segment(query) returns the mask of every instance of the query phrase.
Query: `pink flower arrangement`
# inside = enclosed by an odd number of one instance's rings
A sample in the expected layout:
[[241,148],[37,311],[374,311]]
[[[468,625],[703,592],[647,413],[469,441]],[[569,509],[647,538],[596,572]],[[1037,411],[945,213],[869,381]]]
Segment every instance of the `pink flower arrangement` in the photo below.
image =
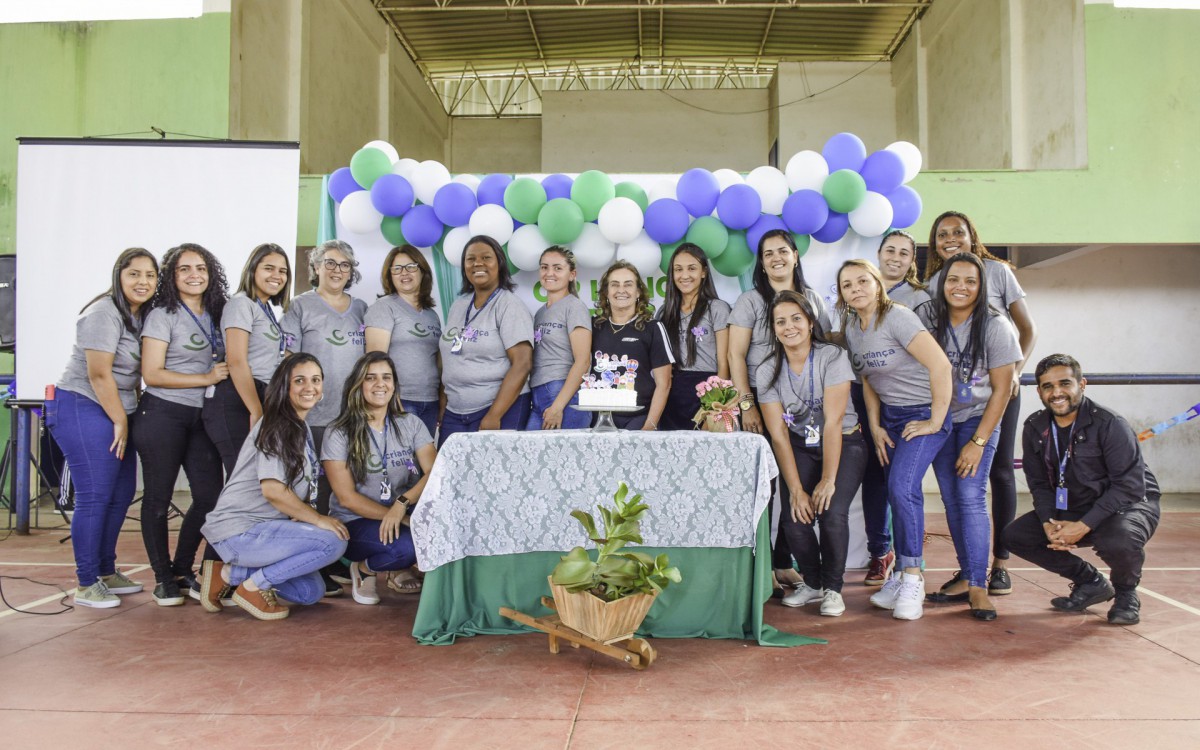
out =
[[712,409],[719,405],[725,405],[732,401],[736,401],[740,396],[732,381],[722,379],[715,375],[697,384],[696,389],[702,409]]

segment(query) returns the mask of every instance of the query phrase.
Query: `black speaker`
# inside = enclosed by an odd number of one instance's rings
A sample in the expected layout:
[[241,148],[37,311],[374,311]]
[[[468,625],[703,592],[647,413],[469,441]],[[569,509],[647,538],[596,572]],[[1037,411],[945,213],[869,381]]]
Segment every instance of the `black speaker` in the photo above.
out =
[[15,346],[16,282],[16,255],[0,255],[0,349],[11,349]]

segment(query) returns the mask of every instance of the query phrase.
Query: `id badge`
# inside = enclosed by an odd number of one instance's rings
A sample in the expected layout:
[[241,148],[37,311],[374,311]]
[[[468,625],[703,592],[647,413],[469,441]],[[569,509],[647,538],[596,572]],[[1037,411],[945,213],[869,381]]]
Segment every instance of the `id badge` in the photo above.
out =
[[810,424],[806,424],[805,427],[805,447],[819,447],[821,444],[821,430],[819,426]]
[[385,503],[389,501],[392,496],[391,488],[386,480],[381,480],[380,487],[380,502]]
[[318,489],[318,484],[315,480],[310,483],[310,487],[308,495],[308,504],[315,509],[317,507]]
[[955,387],[955,399],[958,404],[969,404],[972,400],[972,389],[970,383],[966,383],[958,382]]
[[209,399],[213,398],[215,394],[215,385],[209,385],[205,390],[204,398]]
[[458,354],[461,353],[465,340],[463,336],[456,336],[452,345],[450,352],[454,354]]
[[1066,487],[1056,487],[1055,502],[1055,507],[1059,510],[1064,510],[1068,509],[1068,491]]

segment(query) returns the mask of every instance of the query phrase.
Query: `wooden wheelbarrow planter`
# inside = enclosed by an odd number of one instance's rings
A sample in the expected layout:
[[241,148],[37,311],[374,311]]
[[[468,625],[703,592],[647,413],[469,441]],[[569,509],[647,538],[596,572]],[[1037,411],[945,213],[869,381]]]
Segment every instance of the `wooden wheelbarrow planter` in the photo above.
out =
[[499,613],[503,616],[548,634],[549,638],[549,649],[552,654],[559,654],[559,639],[569,642],[573,648],[583,647],[625,663],[636,670],[644,670],[652,664],[656,657],[656,651],[645,639],[623,636],[606,641],[594,639],[562,624],[554,600],[549,597],[542,597],[541,602],[544,607],[553,610],[555,614],[543,617],[535,617],[507,607],[501,607]]

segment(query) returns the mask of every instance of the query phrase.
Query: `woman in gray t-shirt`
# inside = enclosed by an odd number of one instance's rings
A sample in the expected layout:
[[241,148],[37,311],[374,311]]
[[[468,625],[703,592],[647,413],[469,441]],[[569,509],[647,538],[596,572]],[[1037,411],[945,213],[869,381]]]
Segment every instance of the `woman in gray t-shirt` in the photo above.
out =
[[349,534],[340,520],[317,512],[315,507],[319,462],[311,434],[303,420],[321,399],[323,382],[320,364],[310,353],[292,353],[284,357],[265,390],[263,413],[242,447],[235,468],[203,528],[204,536],[220,555],[221,561],[204,560],[201,587],[201,603],[208,612],[217,613],[222,610],[221,595],[223,587],[234,587],[233,602],[259,620],[286,619],[290,610],[276,600],[276,594],[295,604],[314,604],[324,596],[325,588],[318,570],[343,556]]
[[414,246],[405,244],[391,249],[385,259],[380,276],[384,294],[370,305],[365,317],[366,333],[366,351],[386,352],[396,365],[399,377],[398,388],[405,411],[418,417],[431,435],[436,434],[441,390],[441,363],[437,345],[443,330],[432,294],[433,272],[422,252]]
[[121,253],[113,267],[111,288],[87,304],[76,324],[76,338],[70,359],[46,404],[45,422],[63,452],[72,476],[76,494],[71,533],[78,583],[73,599],[77,605],[102,608],[119,606],[117,595],[141,592],[143,584],[129,579],[115,569],[117,536],[135,491],[137,458],[129,439],[140,380],[140,350],[138,336],[157,284],[158,266],[154,256],[145,249],[132,248]]
[[335,493],[330,504],[331,514],[343,522],[351,534],[345,555],[349,560],[353,599],[360,604],[379,604],[375,573],[390,574],[389,586],[402,593],[419,593],[421,584],[409,569],[417,562],[408,520],[437,457],[432,438],[421,421],[404,410],[396,389],[397,373],[393,361],[382,351],[365,354],[352,368],[338,419],[331,425],[320,458]]
[[530,384],[532,403],[526,430],[587,428],[592,414],[574,409],[578,404],[578,390],[590,366],[592,337],[591,312],[579,297],[574,253],[564,248],[553,246],[542,252],[539,264],[539,281],[547,300],[534,314],[534,351]]
[[[757,375],[759,401],[783,481],[781,520],[790,551],[797,561],[804,580],[783,598],[783,605],[797,607],[812,601],[821,601],[820,614],[839,617],[846,610],[841,594],[849,542],[848,511],[861,481],[867,451],[849,395],[854,374],[845,350],[826,342],[817,325],[817,317],[806,297],[786,290],[777,295],[768,312],[776,342],[773,356],[761,364]],[[820,524],[819,541],[813,525]]]

